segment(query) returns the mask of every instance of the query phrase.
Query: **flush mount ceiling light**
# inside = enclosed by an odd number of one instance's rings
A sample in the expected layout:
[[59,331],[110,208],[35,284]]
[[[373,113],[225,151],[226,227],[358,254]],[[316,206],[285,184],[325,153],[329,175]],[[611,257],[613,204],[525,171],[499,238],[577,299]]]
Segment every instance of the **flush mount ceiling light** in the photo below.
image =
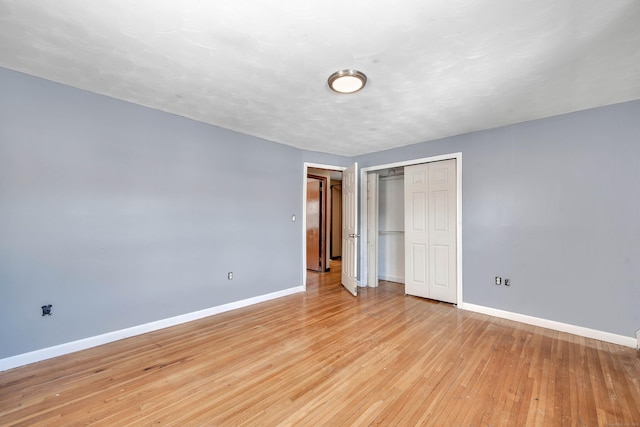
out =
[[345,69],[334,73],[329,77],[328,82],[330,88],[337,93],[347,94],[354,93],[362,89],[366,85],[367,77],[360,71],[349,69]]

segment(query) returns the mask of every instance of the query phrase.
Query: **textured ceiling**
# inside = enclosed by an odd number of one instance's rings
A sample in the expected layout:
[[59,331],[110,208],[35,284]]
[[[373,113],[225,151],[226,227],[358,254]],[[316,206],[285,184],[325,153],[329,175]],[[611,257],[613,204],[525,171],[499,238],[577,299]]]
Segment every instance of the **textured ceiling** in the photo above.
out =
[[[0,0],[0,66],[296,147],[351,156],[578,110],[640,98],[640,1],[628,0],[491,0],[305,1],[295,0],[108,0]],[[342,68],[358,68],[370,78],[365,90],[344,96],[330,91],[325,83],[329,75]]]

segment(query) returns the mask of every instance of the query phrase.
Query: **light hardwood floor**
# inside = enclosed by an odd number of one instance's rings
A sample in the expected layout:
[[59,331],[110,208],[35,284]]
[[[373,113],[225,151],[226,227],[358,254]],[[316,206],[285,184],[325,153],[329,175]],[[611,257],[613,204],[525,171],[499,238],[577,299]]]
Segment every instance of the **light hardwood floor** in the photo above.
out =
[[640,426],[640,360],[636,350],[461,310],[449,305],[404,295],[403,285],[383,281],[376,289],[361,289],[359,297],[353,297],[339,285],[339,268],[328,274],[310,274],[308,291],[242,309],[0,373],[0,425],[50,426],[87,425],[125,426],[130,425],[212,426],[219,425],[372,425],[505,426],[549,425],[568,426]]

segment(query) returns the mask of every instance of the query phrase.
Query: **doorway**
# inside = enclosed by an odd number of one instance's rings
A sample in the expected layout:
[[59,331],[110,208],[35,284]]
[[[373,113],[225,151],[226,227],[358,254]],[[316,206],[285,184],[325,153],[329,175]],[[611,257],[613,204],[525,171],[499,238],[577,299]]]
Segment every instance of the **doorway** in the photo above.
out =
[[[325,274],[335,269],[340,270],[342,219],[341,202],[342,192],[342,172],[345,168],[337,166],[305,163],[304,172],[305,182],[304,188],[303,223],[303,249],[306,256],[303,257],[303,281],[306,287],[307,279],[311,273],[314,278],[316,273]],[[313,231],[314,227],[318,231]]]
[[[379,275],[381,269],[383,272],[389,262],[389,256],[396,256],[404,251],[393,248],[404,242],[404,214],[384,212],[387,207],[399,204],[404,207],[404,191],[398,189],[398,177],[403,175],[404,167],[451,160],[455,163],[453,196],[455,200],[450,209],[455,212],[451,225],[455,230],[452,244],[454,248],[449,259],[454,260],[453,270],[449,270],[449,275],[452,279],[453,287],[452,293],[447,299],[460,307],[462,303],[462,201],[462,156],[460,152],[447,155],[437,156],[396,163],[363,168],[361,172],[361,206],[369,206],[361,212],[363,239],[360,256],[363,265],[361,271],[361,282],[363,286],[376,287],[378,278],[389,279],[393,281],[404,282],[398,266],[402,266],[402,272],[406,271],[403,259],[400,263],[397,258],[391,262],[391,270],[387,269],[387,274]],[[390,200],[379,202],[381,184],[383,192],[386,187],[395,187],[394,191],[383,196]],[[372,203],[371,194],[373,188],[376,201]],[[403,197],[398,201],[399,191]],[[390,275],[388,271],[396,271]],[[445,276],[439,275],[438,280]],[[402,218],[398,221],[400,214]]]

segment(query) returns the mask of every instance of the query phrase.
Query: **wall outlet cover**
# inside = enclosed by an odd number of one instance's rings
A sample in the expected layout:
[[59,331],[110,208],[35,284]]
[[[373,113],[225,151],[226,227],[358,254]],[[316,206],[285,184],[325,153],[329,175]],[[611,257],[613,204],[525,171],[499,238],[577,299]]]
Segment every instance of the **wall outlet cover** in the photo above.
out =
[[50,304],[46,304],[48,305],[44,305],[41,307],[42,311],[42,316],[48,316],[52,315],[52,305]]

